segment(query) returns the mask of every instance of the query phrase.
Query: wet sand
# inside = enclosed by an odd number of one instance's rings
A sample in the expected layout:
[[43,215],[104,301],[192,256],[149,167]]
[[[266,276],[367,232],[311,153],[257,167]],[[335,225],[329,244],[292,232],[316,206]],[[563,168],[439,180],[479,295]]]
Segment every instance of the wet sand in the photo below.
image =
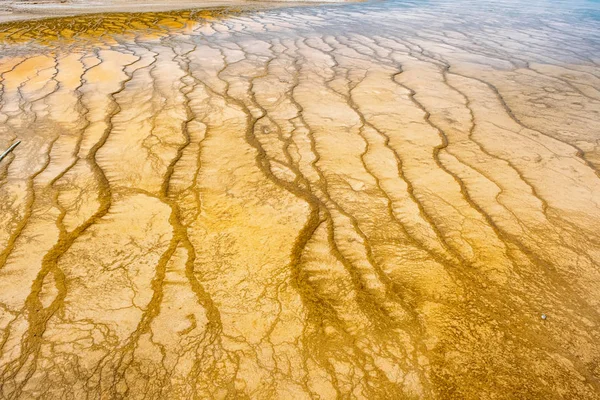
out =
[[23,141],[0,165],[0,399],[98,399],[335,399],[600,399],[600,22],[597,2],[502,1],[488,6],[472,0],[419,2],[390,2],[264,10],[221,9],[130,14],[118,13],[0,24],[0,150]]

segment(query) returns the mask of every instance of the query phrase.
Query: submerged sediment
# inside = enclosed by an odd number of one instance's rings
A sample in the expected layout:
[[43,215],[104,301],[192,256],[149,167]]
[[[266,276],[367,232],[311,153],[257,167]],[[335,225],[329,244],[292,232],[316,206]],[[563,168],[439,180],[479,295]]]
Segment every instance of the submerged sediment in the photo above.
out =
[[599,23],[580,2],[556,3],[570,12],[550,10],[541,2],[499,2],[493,10],[469,1],[365,4],[262,11],[216,10],[97,15],[0,24],[0,150],[23,141],[0,165],[0,398],[323,398],[399,399],[404,398],[600,398],[600,229],[600,122]]

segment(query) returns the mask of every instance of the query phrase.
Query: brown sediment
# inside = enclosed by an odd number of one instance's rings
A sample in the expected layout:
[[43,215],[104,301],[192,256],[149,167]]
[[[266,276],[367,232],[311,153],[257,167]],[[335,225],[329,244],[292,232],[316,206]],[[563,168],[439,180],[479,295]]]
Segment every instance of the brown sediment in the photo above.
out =
[[[359,1],[357,0],[306,0],[302,1],[290,0],[204,0],[200,1],[194,0],[179,0],[175,2],[167,0],[147,0],[141,1],[115,0],[91,1],[79,0],[46,0],[42,1],[20,0],[7,0],[0,4],[0,23],[34,20],[39,23],[43,20],[59,17],[79,16],[84,18],[91,15],[96,19],[102,15],[108,13],[138,14],[143,13],[154,13],[158,16],[167,16],[176,13],[187,13],[192,9],[195,14],[202,9],[209,12],[226,8],[233,10],[265,10],[286,7],[302,7],[316,4]],[[76,32],[69,32],[64,36],[67,36]]]
[[[428,5],[392,3],[269,10],[218,9],[106,14],[0,24],[0,149],[22,142],[0,165],[0,398],[369,398],[600,398],[600,285],[599,78],[596,21],[584,19],[575,30],[564,31],[568,16],[557,16],[534,1],[519,8],[519,19],[539,15],[540,21],[516,27],[465,0]],[[497,12],[516,13],[513,1],[503,1]]]

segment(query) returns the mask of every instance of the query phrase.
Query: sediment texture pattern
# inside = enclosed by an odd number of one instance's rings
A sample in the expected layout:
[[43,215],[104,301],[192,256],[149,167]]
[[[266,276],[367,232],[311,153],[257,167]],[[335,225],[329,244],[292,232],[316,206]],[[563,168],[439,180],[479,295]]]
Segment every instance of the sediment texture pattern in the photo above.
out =
[[2,150],[18,139],[23,143],[0,164],[0,398],[89,399],[254,399],[555,398],[600,399],[600,25],[593,12],[574,2],[554,3],[555,11],[535,2],[500,1],[486,7],[479,2],[381,3],[248,12],[225,10],[91,16],[0,25],[0,143]]

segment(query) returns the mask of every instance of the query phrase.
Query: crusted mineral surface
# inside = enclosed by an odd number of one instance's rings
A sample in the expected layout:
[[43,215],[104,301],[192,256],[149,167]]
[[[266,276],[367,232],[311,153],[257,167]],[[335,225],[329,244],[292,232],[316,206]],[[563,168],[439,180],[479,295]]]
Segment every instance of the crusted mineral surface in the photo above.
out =
[[5,399],[451,399],[600,399],[600,13],[597,1],[437,1],[425,2],[388,2],[263,10],[218,10],[107,14],[0,24],[0,152],[19,139],[22,143],[0,163],[0,398]]

